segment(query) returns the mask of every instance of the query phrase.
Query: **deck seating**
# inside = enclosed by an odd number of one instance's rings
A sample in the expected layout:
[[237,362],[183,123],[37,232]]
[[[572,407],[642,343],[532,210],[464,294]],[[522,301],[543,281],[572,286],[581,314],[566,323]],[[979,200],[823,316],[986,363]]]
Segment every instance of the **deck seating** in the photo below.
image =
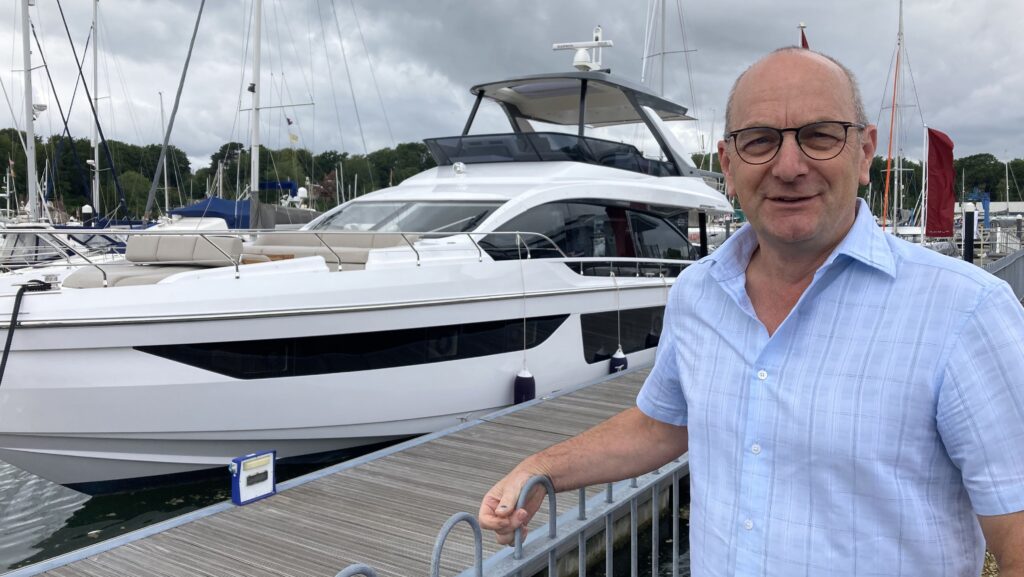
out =
[[[257,238],[253,243],[246,245],[242,257],[244,262],[255,262],[267,259],[276,260],[316,256],[320,256],[324,258],[330,270],[335,271],[339,269],[339,257],[341,270],[357,270],[365,268],[370,249],[386,248],[407,245],[406,240],[399,234],[352,233],[336,234],[325,232],[320,234],[321,241],[314,233],[292,234],[264,234]],[[418,237],[414,235],[405,235],[409,242],[414,242]],[[323,244],[330,244],[330,250]]]
[[102,287],[105,272],[108,286],[126,286],[154,284],[176,273],[212,267],[232,266],[241,259],[242,239],[235,237],[229,237],[185,235],[140,235],[129,237],[126,245],[125,262],[101,265],[103,272],[94,266],[84,266],[67,277],[61,285],[67,288],[91,288]]

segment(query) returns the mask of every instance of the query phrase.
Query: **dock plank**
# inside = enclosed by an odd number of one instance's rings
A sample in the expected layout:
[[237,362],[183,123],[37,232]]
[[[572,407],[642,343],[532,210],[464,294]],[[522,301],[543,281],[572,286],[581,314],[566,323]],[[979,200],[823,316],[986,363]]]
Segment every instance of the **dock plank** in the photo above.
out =
[[[126,544],[40,574],[55,577],[174,577],[184,575],[207,577],[233,577],[332,576],[351,563],[363,563],[375,568],[381,577],[429,574],[432,549],[439,529],[450,516],[459,511],[476,512],[481,495],[525,456],[576,434],[634,404],[647,370],[625,373],[607,381],[504,414],[350,468],[344,468],[247,506],[230,509]],[[446,543],[441,572],[451,575],[472,565],[473,539],[467,525],[455,529]],[[575,491],[557,497],[558,514],[577,508]],[[484,556],[494,554],[502,548],[485,534]],[[530,526],[539,527],[548,521],[545,505]]]

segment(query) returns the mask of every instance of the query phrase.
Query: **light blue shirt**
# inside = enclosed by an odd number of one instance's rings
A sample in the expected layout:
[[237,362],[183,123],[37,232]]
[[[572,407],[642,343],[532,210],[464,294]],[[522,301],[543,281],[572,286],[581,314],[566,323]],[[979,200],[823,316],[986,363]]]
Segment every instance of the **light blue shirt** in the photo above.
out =
[[690,533],[692,576],[972,576],[980,574],[985,544],[976,517],[1024,511],[1024,310],[1007,285],[977,267],[907,243],[882,232],[861,200],[853,228],[818,271],[797,304],[771,338],[755,313],[745,289],[745,270],[757,242],[750,226],[743,227],[714,253],[686,269],[671,290],[656,364],[636,401],[641,411],[658,420],[688,427],[691,486]]

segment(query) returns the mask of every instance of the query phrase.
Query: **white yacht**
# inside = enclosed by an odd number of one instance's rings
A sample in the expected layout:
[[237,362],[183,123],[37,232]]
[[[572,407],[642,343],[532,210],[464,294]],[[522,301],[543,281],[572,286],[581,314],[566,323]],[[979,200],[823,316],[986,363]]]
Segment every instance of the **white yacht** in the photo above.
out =
[[[472,87],[477,100],[461,136],[426,141],[439,166],[389,188],[349,201],[297,231],[237,235],[229,231],[130,232],[124,263],[90,263],[22,295],[18,311],[10,288],[0,299],[0,327],[5,339],[16,321],[0,380],[0,459],[55,482],[92,494],[176,479],[175,475],[227,465],[234,456],[274,449],[280,459],[295,458],[437,430],[514,403],[514,378],[525,367],[535,376],[536,396],[593,380],[609,372],[609,359],[620,346],[632,367],[652,363],[668,290],[678,272],[706,249],[688,242],[687,229],[734,210],[688,161],[665,122],[688,119],[685,108],[600,70],[524,77]],[[496,103],[512,123],[508,134],[469,135],[481,101]],[[656,146],[645,155],[634,145],[583,134],[585,130],[638,126]]]

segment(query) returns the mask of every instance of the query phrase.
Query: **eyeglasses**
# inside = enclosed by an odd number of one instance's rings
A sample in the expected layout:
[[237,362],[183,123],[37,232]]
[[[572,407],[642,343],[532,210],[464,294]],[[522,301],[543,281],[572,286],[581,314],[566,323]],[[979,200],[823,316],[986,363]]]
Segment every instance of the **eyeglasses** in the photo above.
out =
[[844,150],[849,128],[864,129],[866,125],[859,123],[835,121],[824,121],[810,124],[801,127],[780,129],[772,127],[753,127],[737,130],[726,134],[726,140],[733,139],[739,157],[748,164],[757,165],[768,163],[776,156],[783,143],[784,133],[789,132],[795,133],[796,142],[805,155],[814,160],[828,160],[836,157]]

